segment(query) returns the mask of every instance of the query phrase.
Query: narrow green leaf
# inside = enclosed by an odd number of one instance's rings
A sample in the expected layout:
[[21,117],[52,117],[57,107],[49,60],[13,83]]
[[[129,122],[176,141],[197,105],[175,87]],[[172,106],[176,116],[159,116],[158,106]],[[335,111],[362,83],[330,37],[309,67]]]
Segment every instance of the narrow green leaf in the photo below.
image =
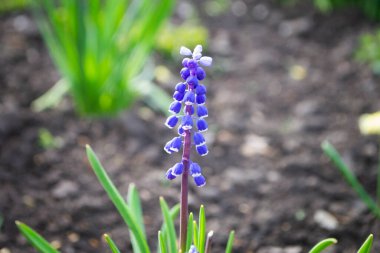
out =
[[363,187],[361,183],[357,179],[356,177],[350,169],[344,162],[337,150],[328,141],[324,141],[321,146],[325,154],[330,158],[333,163],[340,171],[347,182],[354,190],[362,200],[373,213],[378,217],[380,217],[380,209],[372,198]]
[[329,239],[325,239],[316,244],[309,252],[310,253],[319,253],[326,249],[328,247],[332,245],[337,243],[337,240],[333,238],[327,238]]
[[[179,214],[180,209],[180,205],[178,204],[177,204],[171,208],[170,211],[170,216],[173,222],[176,220]],[[169,240],[169,236],[167,232],[167,224],[164,222],[163,221],[161,228],[162,237],[163,237],[165,241],[167,241]],[[166,245],[165,247],[167,248]]]
[[16,224],[18,228],[25,238],[32,244],[35,249],[42,253],[59,253],[59,251],[55,249],[40,235],[34,230],[22,222],[16,221]]
[[[129,207],[130,207],[139,227],[143,233],[145,238],[146,238],[145,231],[145,229],[143,221],[143,216],[140,198],[137,190],[134,184],[130,184],[129,186],[127,199]],[[131,240],[132,246],[134,250],[134,253],[140,253],[138,245],[136,240],[132,232],[131,235]]]
[[163,222],[165,223],[166,229],[165,233],[169,234],[168,235],[168,240],[169,252],[172,253],[176,253],[177,251],[176,238],[176,234],[174,224],[170,214],[169,208],[166,202],[163,197],[160,197],[160,204],[163,217]]
[[37,112],[38,112],[57,106],[62,100],[64,96],[69,90],[69,86],[68,82],[63,79],[60,79],[56,84],[41,96],[32,102],[32,109]]
[[86,148],[87,156],[92,168],[101,184],[126,224],[131,231],[135,238],[137,242],[139,248],[141,252],[148,253],[150,252],[146,239],[143,233],[138,224],[138,222],[129,207],[125,202],[123,198],[115,186],[110,179],[97,157],[89,145],[87,145]]
[[373,236],[371,233],[363,244],[358,251],[358,253],[370,253],[372,245],[373,240]]
[[193,224],[193,235],[194,245],[198,250],[199,248],[198,233],[198,228],[197,223],[194,219]]
[[191,246],[193,237],[193,214],[192,211],[189,215],[187,231],[186,248],[186,252],[188,252]]
[[230,253],[232,252],[233,244],[234,239],[235,231],[231,231],[229,235],[229,236],[226,248],[225,253]]
[[161,231],[159,231],[158,234],[159,250],[160,253],[167,253],[167,249],[166,242]]
[[113,253],[120,253],[120,251],[117,246],[112,239],[108,234],[104,234],[103,236],[108,245],[112,252]]
[[205,206],[201,205],[199,213],[199,227],[198,240],[199,248],[198,246],[199,253],[204,253],[205,249],[206,231],[206,219],[204,207]]

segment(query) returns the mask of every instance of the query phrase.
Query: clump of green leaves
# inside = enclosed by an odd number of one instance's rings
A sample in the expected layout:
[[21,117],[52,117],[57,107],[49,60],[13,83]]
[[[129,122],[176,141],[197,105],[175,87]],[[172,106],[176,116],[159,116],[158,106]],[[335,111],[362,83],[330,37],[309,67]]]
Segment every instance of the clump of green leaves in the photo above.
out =
[[322,11],[324,12],[328,12],[334,9],[346,7],[350,7],[357,8],[361,9],[365,14],[367,16],[372,19],[376,20],[380,20],[380,2],[377,0],[314,0],[314,4]]
[[[46,0],[31,0],[33,9],[36,15],[38,26],[48,47],[51,56],[64,79],[59,85],[68,87],[75,102],[77,110],[83,115],[112,115],[131,105],[142,91],[139,82],[136,78],[149,56],[161,26],[169,16],[174,4],[174,0],[158,0],[154,1],[148,0],[93,0],[89,1],[83,0],[60,0],[56,1]],[[39,108],[44,107],[40,100]],[[55,89],[61,92],[64,88]]]
[[380,163],[378,167],[377,186],[377,201],[371,197],[372,196],[368,193],[352,171],[348,166],[343,160],[341,156],[332,144],[331,145],[328,141],[324,141],[321,146],[324,152],[331,160],[336,167],[341,173],[346,181],[350,186],[358,195],[360,199],[364,202],[372,213],[378,218],[380,218],[380,208],[377,202],[380,203]]
[[[330,238],[323,240],[314,246],[309,252],[310,253],[319,253],[323,251],[330,246],[336,244],[337,242],[337,240],[333,238]],[[369,235],[365,242],[362,245],[357,252],[358,253],[370,253],[372,246],[373,238],[373,234]]]
[[360,37],[359,46],[355,54],[355,57],[361,62],[369,64],[375,74],[380,74],[380,30],[378,30],[373,34],[365,34]]
[[[113,183],[97,157],[91,148],[87,145],[87,156],[93,170],[102,186],[110,199],[116,208],[129,229],[130,236],[133,252],[138,253],[148,253],[152,251],[148,244],[146,236],[142,210],[139,194],[135,186],[130,184],[126,200],[122,196]],[[162,213],[163,223],[158,234],[158,238],[157,249],[159,253],[177,253],[179,249],[177,242],[178,241],[176,232],[174,222],[179,213],[179,204],[170,208],[162,196],[159,201]],[[199,217],[198,223],[194,218],[193,213],[190,213],[189,218],[186,250],[188,251],[193,244],[200,253],[208,253],[208,248],[211,243],[212,232],[206,235],[206,217],[204,207],[200,206]],[[22,222],[17,221],[16,225],[27,240],[41,253],[57,253],[60,252],[51,245],[40,235],[34,230]],[[116,244],[108,234],[104,234],[104,238],[110,249],[114,253],[120,252]],[[234,238],[234,232],[232,231],[229,237],[226,248],[226,253],[231,253],[232,249],[232,245]]]

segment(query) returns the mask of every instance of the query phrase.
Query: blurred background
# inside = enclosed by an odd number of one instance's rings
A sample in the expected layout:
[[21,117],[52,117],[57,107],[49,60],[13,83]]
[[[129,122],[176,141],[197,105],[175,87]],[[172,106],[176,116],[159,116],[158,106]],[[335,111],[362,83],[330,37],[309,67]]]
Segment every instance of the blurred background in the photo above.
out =
[[[180,81],[181,58],[178,53],[181,45],[191,48],[198,44],[204,45],[204,54],[213,57],[215,65],[207,71],[209,122],[210,129],[206,136],[210,151],[208,156],[198,160],[203,166],[208,183],[202,190],[191,186],[190,210],[196,211],[200,204],[205,204],[209,229],[215,230],[215,253],[225,247],[229,230],[236,229],[235,252],[292,253],[303,252],[325,237],[336,237],[340,243],[330,252],[354,252],[369,233],[375,233],[375,242],[379,240],[379,222],[330,163],[319,146],[325,138],[335,145],[371,196],[376,192],[376,169],[379,147],[376,137],[361,136],[357,124],[359,115],[379,110],[380,34],[377,30],[380,13],[380,2],[373,0],[219,0],[187,1],[183,0],[139,1],[98,1],[1,0],[0,6],[0,253],[34,252],[17,230],[14,220],[23,221],[37,230],[63,252],[107,252],[100,236],[107,231],[125,253],[131,248],[127,229],[90,169],[85,154],[85,143],[92,146],[122,193],[126,193],[130,182],[134,182],[140,191],[151,245],[156,242],[156,232],[160,226],[158,196],[164,196],[171,205],[179,201],[179,180],[168,183],[163,174],[180,156],[167,156],[162,146],[175,134],[163,125],[173,86]],[[380,245],[375,243],[374,252],[380,251]]]

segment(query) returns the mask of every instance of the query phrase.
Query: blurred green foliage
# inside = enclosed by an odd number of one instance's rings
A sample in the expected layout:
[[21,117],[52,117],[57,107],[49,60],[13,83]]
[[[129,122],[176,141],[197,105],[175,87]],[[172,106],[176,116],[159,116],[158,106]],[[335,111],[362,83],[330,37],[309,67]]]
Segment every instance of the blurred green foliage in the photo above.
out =
[[380,1],[378,0],[313,0],[315,5],[322,11],[324,12],[328,12],[336,8],[349,7],[358,8],[362,10],[365,14],[367,16],[372,19],[376,20],[380,20]]
[[113,115],[130,106],[143,91],[136,77],[140,73],[150,54],[161,26],[170,15],[174,4],[174,0],[109,0],[105,1],[99,0],[59,0],[55,1],[47,0],[31,0],[33,9],[36,15],[38,25],[54,62],[64,78],[65,82],[58,82],[62,85],[68,85],[75,102],[77,110],[80,114],[95,116]]
[[43,149],[47,149],[58,148],[62,146],[62,140],[60,137],[56,137],[52,135],[50,131],[45,128],[40,128],[39,131],[38,140],[39,144]]
[[178,51],[181,46],[185,45],[189,48],[193,48],[199,44],[203,45],[207,48],[208,35],[208,31],[205,27],[198,25],[194,25],[185,23],[179,26],[175,26],[170,24],[164,27],[160,33],[156,46],[158,50],[167,54],[178,55]]
[[229,10],[231,3],[231,1],[229,0],[208,0],[210,1],[205,1],[203,6],[207,14],[211,16],[217,16],[221,15],[225,13]]
[[359,46],[355,54],[355,58],[364,63],[368,63],[371,67],[374,73],[376,74],[380,74],[380,29],[373,34],[365,34],[360,37]]
[[21,10],[26,8],[28,3],[28,0],[1,0],[0,3],[0,13],[2,13],[17,10]]

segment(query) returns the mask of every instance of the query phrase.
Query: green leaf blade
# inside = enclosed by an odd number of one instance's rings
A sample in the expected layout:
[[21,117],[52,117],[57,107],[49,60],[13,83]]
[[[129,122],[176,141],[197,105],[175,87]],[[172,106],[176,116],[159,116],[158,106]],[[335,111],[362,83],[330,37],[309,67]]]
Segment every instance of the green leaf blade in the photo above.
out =
[[115,243],[112,239],[108,234],[104,234],[103,236],[105,240],[112,252],[113,253],[120,253],[120,251]]
[[163,221],[165,225],[166,229],[163,232],[167,234],[168,244],[169,252],[172,253],[176,253],[177,251],[176,234],[174,224],[172,218],[170,214],[169,208],[166,202],[163,197],[160,197],[160,204],[163,217]]
[[235,236],[235,231],[231,231],[229,235],[229,238],[228,239],[226,248],[225,253],[231,253],[232,251],[234,238]]
[[346,181],[350,186],[358,195],[371,211],[380,219],[380,209],[372,198],[367,192],[350,169],[345,163],[340,155],[333,145],[328,142],[329,141],[324,141],[321,146],[324,152],[338,169],[341,173]]
[[358,253],[370,253],[372,246],[373,239],[373,235],[371,233],[363,244],[358,251]]
[[37,250],[42,253],[59,253],[59,251],[57,250],[39,234],[34,230],[22,222],[16,221],[16,224],[18,228],[23,235],[32,245]]
[[87,156],[92,168],[96,175],[99,181],[103,187],[110,199],[113,203],[126,224],[131,231],[137,242],[140,251],[144,252],[149,253],[150,251],[147,241],[143,233],[138,224],[138,222],[133,214],[132,210],[130,208],[125,202],[123,198],[115,186],[110,179],[108,175],[95,154],[88,144],[86,147]]
[[328,247],[332,245],[337,243],[337,240],[333,238],[330,238],[323,240],[315,245],[309,252],[310,253],[319,253],[326,249]]

